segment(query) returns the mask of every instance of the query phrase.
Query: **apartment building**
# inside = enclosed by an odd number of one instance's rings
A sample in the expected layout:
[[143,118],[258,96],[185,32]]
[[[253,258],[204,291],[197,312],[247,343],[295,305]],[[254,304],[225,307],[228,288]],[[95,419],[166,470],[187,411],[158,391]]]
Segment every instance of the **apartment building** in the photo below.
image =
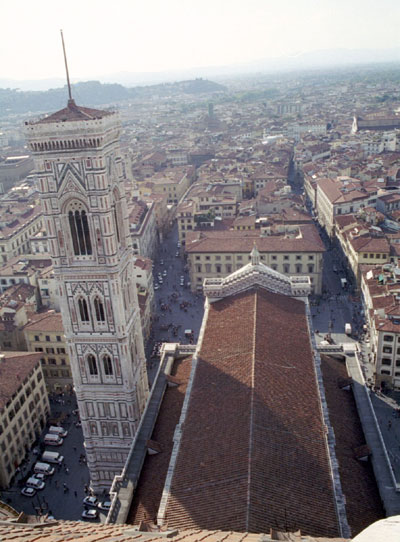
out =
[[10,156],[0,159],[0,193],[3,194],[7,192],[19,181],[25,178],[30,172],[33,169],[34,165],[32,158],[28,155],[22,156]]
[[349,177],[337,177],[336,179],[326,178],[318,179],[316,185],[317,190],[316,199],[316,208],[318,220],[321,226],[324,227],[329,236],[334,236],[334,218],[338,215],[357,212],[359,209],[376,204],[376,198],[378,189],[375,185],[363,186],[358,179],[353,179]]
[[26,350],[26,345],[23,327],[27,322],[31,314],[37,310],[37,292],[35,287],[29,284],[16,284],[0,295],[0,350],[13,351],[21,351]]
[[154,288],[152,268],[152,262],[149,258],[136,257],[135,259],[133,268],[135,277],[141,320],[143,337],[146,341],[148,339],[151,331],[152,316],[154,309]]
[[322,294],[322,278],[324,246],[313,223],[297,226],[282,226],[281,231],[262,235],[258,232],[245,230],[206,231],[187,233],[185,249],[188,261],[192,291],[201,291],[205,278],[221,278],[239,269],[249,261],[249,255],[253,247],[257,246],[262,263],[275,270],[289,276],[299,276],[308,275],[311,281],[312,291],[316,294]]
[[384,386],[400,390],[400,272],[400,268],[390,264],[386,264],[369,269],[364,268],[362,273],[361,284],[365,310],[370,332],[370,343],[375,365],[375,385]]
[[40,358],[43,370],[46,386],[49,392],[57,392],[69,390],[72,386],[72,377],[68,353],[66,345],[62,321],[61,314],[52,310],[47,312],[32,315],[29,321],[24,327],[27,349],[32,352],[36,352],[41,354]]
[[362,266],[369,265],[382,265],[389,261],[391,251],[390,244],[379,228],[370,224],[353,214],[349,214],[335,217],[335,228],[336,238],[344,254],[356,280],[358,287],[360,287],[361,273]]
[[134,200],[128,203],[128,209],[129,229],[132,240],[133,250],[134,254],[139,255],[145,258],[153,258],[156,248],[158,240],[155,213],[155,205],[151,202],[147,204],[145,202],[138,200]]
[[202,190],[199,189],[190,194],[189,198],[179,204],[176,212],[178,227],[179,241],[185,241],[187,232],[195,230],[196,228],[209,227],[213,227],[217,221],[227,218],[234,218],[237,213],[237,209],[238,201],[236,196],[230,193],[225,192],[210,185]]
[[42,213],[41,208],[37,205],[28,205],[20,203],[14,205],[8,204],[4,205],[0,205],[0,263],[3,263],[16,256],[30,254],[31,250],[30,240],[36,233],[42,229]]
[[18,467],[45,426],[50,410],[48,398],[45,388],[43,374],[40,361],[40,354],[28,352],[7,352],[0,355],[0,488],[7,489]]
[[166,169],[156,173],[148,180],[139,183],[139,191],[142,197],[152,193],[159,194],[163,194],[167,196],[167,201],[169,205],[177,204],[190,186],[194,179],[195,173],[195,168],[192,166],[183,166]]

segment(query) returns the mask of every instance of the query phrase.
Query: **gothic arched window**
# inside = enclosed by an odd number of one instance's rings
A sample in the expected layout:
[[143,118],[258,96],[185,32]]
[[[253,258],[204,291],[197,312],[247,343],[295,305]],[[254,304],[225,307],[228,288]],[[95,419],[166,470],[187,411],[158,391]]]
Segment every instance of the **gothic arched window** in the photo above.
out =
[[99,297],[96,296],[94,300],[94,304],[96,320],[99,322],[103,322],[105,321],[105,317],[104,306],[102,302]]
[[104,375],[109,376],[113,375],[113,370],[112,361],[109,355],[104,355],[103,358]]
[[94,376],[98,375],[98,369],[96,359],[94,355],[93,354],[89,354],[87,360],[89,370],[89,374]]
[[89,317],[88,306],[86,300],[82,298],[78,298],[78,304],[80,316],[82,322],[88,322],[90,321]]
[[86,210],[81,209],[69,210],[68,216],[72,241],[74,253],[76,255],[92,255],[92,247],[87,216]]

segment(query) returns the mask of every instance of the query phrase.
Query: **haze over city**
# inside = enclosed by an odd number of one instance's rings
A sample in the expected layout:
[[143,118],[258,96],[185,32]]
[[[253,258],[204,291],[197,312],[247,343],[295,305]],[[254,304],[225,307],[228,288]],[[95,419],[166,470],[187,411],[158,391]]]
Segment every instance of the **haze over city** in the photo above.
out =
[[[392,60],[399,57],[399,51],[392,50],[400,45],[397,24],[400,13],[400,4],[394,0],[383,0],[379,3],[372,0],[305,0],[301,1],[287,0],[277,3],[266,0],[226,0],[197,2],[178,0],[151,0],[146,2],[118,0],[111,5],[103,1],[88,0],[84,2],[74,0],[64,3],[41,0],[34,3],[24,0],[18,3],[7,3],[2,6],[3,28],[0,58],[3,79],[20,81],[64,78],[59,29],[63,28],[67,45],[72,80],[98,79],[124,83],[124,73],[180,72],[195,68],[189,75],[196,76],[196,68],[212,67],[237,65],[254,62],[254,72],[262,66],[256,63],[261,59],[280,59],[283,66],[289,58],[289,66],[296,67],[294,60],[309,52],[322,51],[322,61],[337,63],[345,62],[353,50],[370,50],[362,61],[374,60],[377,50],[379,60]],[[343,49],[332,56],[328,51]]]

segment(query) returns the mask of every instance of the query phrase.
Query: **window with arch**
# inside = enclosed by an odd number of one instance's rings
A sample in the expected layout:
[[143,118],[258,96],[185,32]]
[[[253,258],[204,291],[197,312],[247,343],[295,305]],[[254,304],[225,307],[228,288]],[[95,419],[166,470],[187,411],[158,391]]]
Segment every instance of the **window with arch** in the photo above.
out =
[[82,322],[88,322],[90,321],[88,308],[87,301],[83,298],[79,298],[78,301],[78,306],[79,310],[80,318]]
[[87,215],[86,211],[80,202],[75,202],[68,212],[68,218],[74,254],[78,256],[85,255],[92,255],[92,246]]
[[107,376],[112,376],[113,374],[113,367],[111,357],[108,355],[104,355],[103,358],[103,362],[104,374]]
[[95,314],[97,322],[105,322],[105,315],[104,306],[102,301],[97,295],[94,300],[94,304]]
[[97,362],[95,357],[93,354],[89,354],[87,360],[89,372],[89,374],[93,376],[97,376],[98,375],[98,371]]

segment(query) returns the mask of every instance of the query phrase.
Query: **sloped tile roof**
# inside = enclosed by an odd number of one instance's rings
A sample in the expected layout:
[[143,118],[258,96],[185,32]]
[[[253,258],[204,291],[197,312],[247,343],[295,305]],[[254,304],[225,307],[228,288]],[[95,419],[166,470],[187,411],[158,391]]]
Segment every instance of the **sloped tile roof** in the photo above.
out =
[[338,380],[348,377],[345,363],[328,356],[322,356],[321,365],[326,398],[328,406],[330,419],[336,439],[336,456],[338,461],[343,493],[346,498],[346,506],[347,516],[353,537],[373,522],[385,517],[385,513],[380,498],[371,463],[359,462],[354,455],[354,449],[365,444],[365,439],[352,391],[341,390],[338,386]]
[[95,109],[81,106],[77,106],[73,100],[69,100],[67,107],[64,108],[38,121],[37,124],[44,124],[63,121],[76,121],[89,120],[100,119],[104,117],[112,114],[112,112]]
[[163,451],[155,455],[147,455],[144,463],[128,517],[128,523],[138,524],[143,520],[155,520],[159,506],[161,498],[173,445],[173,435],[179,419],[191,368],[191,357],[179,360],[175,360],[172,375],[182,382],[178,387],[167,387],[152,436],[161,446]]
[[170,526],[260,532],[268,532],[271,527],[294,531],[300,528],[302,532],[315,536],[338,536],[339,530],[323,421],[304,306],[302,301],[263,290],[255,289],[215,302],[210,307],[187,413],[184,423],[179,452],[171,485],[165,520]]
[[90,542],[218,542],[269,542],[273,540],[285,540],[291,542],[338,542],[347,542],[343,539],[310,539],[306,537],[299,538],[286,532],[285,537],[275,538],[265,535],[232,532],[193,530],[180,531],[173,536],[166,538],[162,535],[158,536],[153,533],[134,532],[132,525],[106,525],[92,522],[70,521],[49,522],[45,525],[8,523],[4,522],[0,525],[0,537],[3,542],[65,542],[69,541]]
[[18,390],[27,376],[32,372],[34,368],[40,364],[41,353],[23,352],[4,352],[3,357],[0,361],[0,409],[4,408],[7,403]]

